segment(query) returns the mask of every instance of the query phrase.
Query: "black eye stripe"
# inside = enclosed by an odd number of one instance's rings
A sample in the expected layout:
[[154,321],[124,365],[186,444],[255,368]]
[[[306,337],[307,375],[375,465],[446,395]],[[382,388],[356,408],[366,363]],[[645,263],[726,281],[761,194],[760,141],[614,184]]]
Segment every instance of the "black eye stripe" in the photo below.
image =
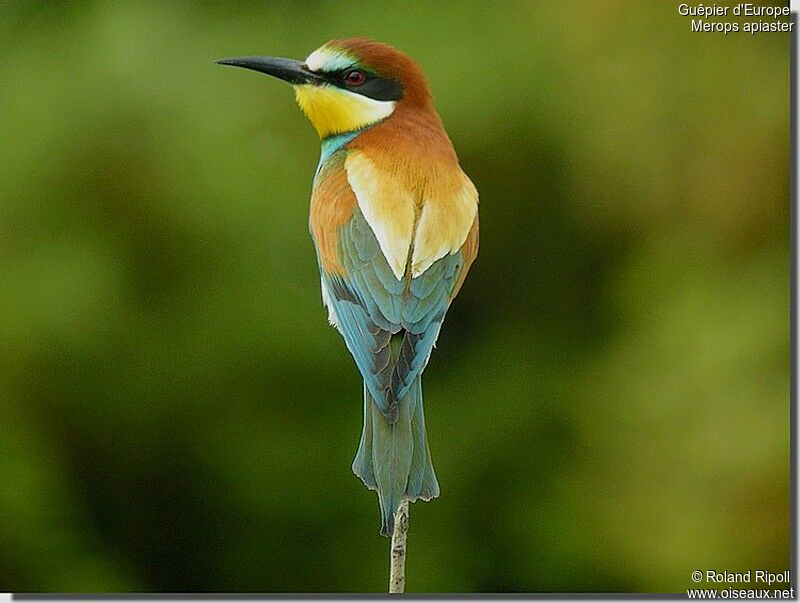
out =
[[355,92],[374,99],[383,101],[398,100],[403,97],[403,87],[399,80],[375,77],[376,78],[369,78],[362,84],[356,88],[351,89]]
[[370,71],[359,69],[364,75],[365,79],[363,83],[355,87],[348,87],[345,82],[344,78],[346,74],[354,69],[352,66],[347,68],[333,72],[321,73],[319,74],[327,83],[373,99],[382,101],[399,100],[403,95],[403,88],[400,81],[392,78],[384,78]]

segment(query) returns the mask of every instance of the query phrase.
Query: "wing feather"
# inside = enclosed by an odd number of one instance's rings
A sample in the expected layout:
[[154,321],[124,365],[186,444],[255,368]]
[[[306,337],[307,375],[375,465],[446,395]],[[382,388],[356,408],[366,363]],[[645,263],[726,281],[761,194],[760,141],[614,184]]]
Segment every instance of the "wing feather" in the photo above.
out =
[[[361,181],[349,174],[344,187],[342,177],[353,164],[347,157],[344,149],[333,154],[318,174],[312,199],[311,231],[317,248],[322,279],[323,299],[328,307],[332,322],[340,331],[372,398],[387,417],[396,412],[396,400],[403,398],[426,366],[451,300],[474,256],[465,258],[466,246],[473,229],[468,228],[464,235],[449,233],[445,251],[429,244],[427,254],[413,255],[428,265],[417,272],[409,271],[405,263],[398,266],[400,255],[408,263],[412,237],[408,234],[407,211],[399,208],[399,227],[391,221],[393,205],[406,203],[411,194],[393,190],[391,199],[373,197],[388,194],[386,186],[363,180],[376,177],[364,163],[358,164]],[[446,220],[447,212],[441,209],[426,214],[424,205],[419,224],[425,241],[431,239],[436,220]],[[402,345],[393,360],[390,343],[393,335],[402,334]],[[461,223],[469,213],[470,224],[477,223],[475,211],[461,211],[457,218]],[[347,212],[345,216],[332,212],[331,206]],[[377,231],[374,222],[379,218],[382,222]],[[456,200],[456,206],[464,205],[463,200]],[[354,190],[354,179],[361,190]],[[330,256],[333,247],[336,257]]]

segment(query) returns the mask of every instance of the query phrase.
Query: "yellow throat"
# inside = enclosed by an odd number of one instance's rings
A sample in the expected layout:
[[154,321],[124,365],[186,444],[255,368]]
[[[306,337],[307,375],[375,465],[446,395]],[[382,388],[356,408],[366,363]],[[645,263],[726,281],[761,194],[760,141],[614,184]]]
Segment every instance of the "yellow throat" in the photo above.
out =
[[395,101],[380,101],[352,92],[328,85],[303,84],[294,86],[297,103],[316,129],[321,140],[331,135],[360,129],[387,118],[395,109]]

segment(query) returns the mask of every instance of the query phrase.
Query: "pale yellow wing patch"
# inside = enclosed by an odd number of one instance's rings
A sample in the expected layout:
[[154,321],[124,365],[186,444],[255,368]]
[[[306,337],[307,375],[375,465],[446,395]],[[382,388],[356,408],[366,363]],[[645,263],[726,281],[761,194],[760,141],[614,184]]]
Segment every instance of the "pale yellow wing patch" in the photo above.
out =
[[416,230],[412,260],[412,277],[416,277],[423,273],[437,260],[460,249],[467,237],[473,224],[478,208],[478,194],[473,184],[466,175],[462,175],[461,186],[453,193],[432,195],[425,199]]
[[375,235],[383,254],[397,279],[401,280],[404,274],[414,230],[415,216],[415,208],[414,197],[393,174],[380,170],[360,152],[354,150],[349,152],[345,165],[348,181],[355,195],[361,212]]

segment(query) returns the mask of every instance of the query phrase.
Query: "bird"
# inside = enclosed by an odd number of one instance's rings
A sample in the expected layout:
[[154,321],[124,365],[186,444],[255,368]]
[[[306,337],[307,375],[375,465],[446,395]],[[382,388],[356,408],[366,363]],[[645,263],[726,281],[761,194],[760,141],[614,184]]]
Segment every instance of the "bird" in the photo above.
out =
[[241,56],[216,61],[221,64],[252,70],[283,80],[293,86],[297,103],[318,133],[322,149],[311,191],[309,226],[320,272],[321,296],[331,325],[339,331],[363,379],[363,427],[352,469],[366,487],[377,492],[381,516],[381,535],[392,535],[396,510],[405,502],[429,501],[439,496],[440,489],[431,458],[423,408],[422,377],[448,311],[476,257],[479,237],[478,191],[464,172],[435,107],[426,75],[413,59],[389,45],[364,38],[332,39],[311,53],[304,61],[270,56]]

